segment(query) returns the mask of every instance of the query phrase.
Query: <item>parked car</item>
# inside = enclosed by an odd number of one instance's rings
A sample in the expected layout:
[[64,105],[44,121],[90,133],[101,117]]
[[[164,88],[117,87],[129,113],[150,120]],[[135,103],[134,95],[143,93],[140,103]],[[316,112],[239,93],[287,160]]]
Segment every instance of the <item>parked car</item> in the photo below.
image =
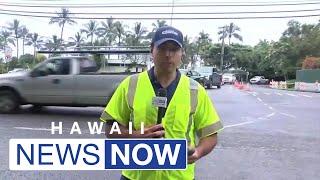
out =
[[206,80],[204,76],[201,76],[201,74],[193,70],[181,69],[178,70],[182,73],[180,74],[184,74],[189,77],[195,80],[201,84],[203,86],[205,86],[205,82]]
[[234,84],[236,80],[236,78],[235,74],[227,73],[226,73],[222,75],[222,79],[223,83],[225,83]]
[[15,73],[3,74],[0,75],[0,113],[8,113],[15,112],[19,105],[32,104],[37,107],[48,105],[61,106],[78,106],[82,107],[89,106],[105,106],[111,96],[116,88],[124,78],[128,76],[128,73],[104,73],[102,74],[97,72],[98,69],[95,62],[87,57],[54,57],[56,58],[51,58],[39,64],[33,69],[31,71]]
[[199,67],[195,68],[195,71],[199,72],[202,75],[200,76],[204,76],[206,80],[205,82],[205,86],[208,88],[212,88],[212,86],[217,86],[217,88],[220,88],[222,84],[222,75],[218,73],[217,69],[213,67],[207,66],[202,66],[204,67]]
[[266,80],[264,76],[254,76],[254,77],[250,79],[250,83],[253,84],[268,84],[269,82],[269,81],[267,78]]

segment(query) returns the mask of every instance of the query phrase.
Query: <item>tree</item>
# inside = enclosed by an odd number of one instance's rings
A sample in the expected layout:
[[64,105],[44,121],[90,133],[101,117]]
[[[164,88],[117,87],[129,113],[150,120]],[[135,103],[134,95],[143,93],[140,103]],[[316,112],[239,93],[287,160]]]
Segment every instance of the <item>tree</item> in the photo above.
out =
[[8,43],[15,45],[14,41],[11,37],[11,32],[10,32],[6,30],[2,30],[0,33],[1,33],[0,36],[1,36],[3,41],[2,46],[3,46],[2,48],[5,53],[6,51],[6,46],[8,46]]
[[223,46],[221,46],[220,65],[222,70],[224,65],[223,60],[225,55],[224,51],[225,45],[225,39],[227,36],[229,41],[228,44],[230,46],[232,36],[241,41],[243,40],[242,36],[237,33],[237,31],[240,31],[240,28],[238,26],[231,22],[229,25],[226,25],[222,27],[219,27],[218,35],[220,35],[219,40],[222,40],[221,45]]
[[226,30],[227,30],[227,32],[229,43],[228,43],[230,47],[230,41],[232,37],[233,37],[239,40],[239,41],[243,41],[243,40],[242,36],[237,33],[238,32],[240,32],[240,28],[236,25],[234,23],[230,23],[230,24]]
[[153,27],[152,31],[148,33],[147,38],[151,39],[151,37],[152,39],[157,29],[164,26],[168,26],[167,22],[164,20],[158,20],[154,23],[152,23],[152,27]]
[[93,39],[94,35],[98,33],[97,29],[98,27],[98,23],[96,21],[90,20],[89,23],[85,24],[85,28],[87,29],[81,29],[81,33],[83,33],[83,32],[87,34],[87,38],[91,37],[91,46],[93,46]]
[[147,32],[146,28],[141,25],[141,22],[136,22],[134,26],[133,31],[134,33],[133,34],[134,40],[133,45],[136,46],[141,45],[141,44],[140,40],[146,37],[144,37],[145,32],[146,34]]
[[35,66],[35,57],[33,55],[29,54],[24,54],[26,55],[21,55],[19,59],[19,64],[24,68],[30,69],[34,64]]
[[153,28],[152,32],[154,32],[159,28],[164,26],[168,26],[166,21],[164,20],[157,20],[156,23],[152,23]]
[[[126,34],[125,27],[120,21],[116,21],[118,22],[115,22],[115,34],[118,39],[118,45],[120,48],[121,44],[121,41],[124,35],[125,36]],[[120,56],[118,54],[118,60]]]
[[78,32],[73,36],[75,37],[69,37],[69,39],[73,42],[70,42],[70,45],[76,47],[74,48],[79,50],[81,45],[82,44],[84,43],[84,39],[81,34],[82,33]]
[[118,39],[118,46],[122,45],[121,44],[122,37],[126,34],[125,27],[120,21],[116,21],[118,22],[115,22],[115,34]]
[[210,46],[212,42],[213,41],[209,38],[209,34],[204,32],[205,31],[203,31],[199,33],[199,36],[196,41],[196,53],[198,57],[199,55],[201,59],[204,63],[205,59],[205,53],[206,55],[205,51],[207,50],[208,46]]
[[227,32],[228,26],[222,26],[224,27],[219,27],[220,31],[218,31],[218,35],[220,35],[219,40],[222,40],[221,45],[220,61],[220,69],[223,70],[224,65],[223,61],[224,57],[225,39],[227,36]]
[[21,36],[22,28],[25,26],[20,26],[20,21],[16,20],[18,19],[13,19],[15,20],[11,23],[8,23],[9,27],[8,25],[8,30],[12,31],[15,37],[16,41],[16,48],[17,58],[19,58],[19,41],[18,41]]
[[28,33],[29,35],[29,30],[25,27],[24,26],[21,30],[21,34],[23,49],[23,56],[25,53],[24,49],[25,51],[25,41],[27,37]]
[[61,46],[61,42],[62,40],[60,39],[55,35],[54,34],[50,40],[49,38],[45,44],[45,48],[50,51],[55,51],[60,49],[61,50],[65,47]]
[[7,71],[13,70],[15,68],[22,68],[21,64],[19,64],[18,59],[16,57],[12,57],[12,60],[7,63]]
[[191,43],[191,39],[186,35],[184,38],[184,54],[182,60],[182,64],[187,65],[190,61],[193,65],[195,63],[196,57],[195,58],[196,50],[196,46],[192,41]]
[[61,12],[55,12],[57,13],[57,17],[52,17],[50,20],[49,24],[52,24],[57,23],[61,29],[61,36],[60,34],[61,44],[63,40],[63,35],[64,27],[66,23],[70,25],[76,24],[76,21],[72,20],[70,16],[70,12],[67,8],[63,8],[62,7]]
[[[129,32],[125,34],[126,38],[124,39],[127,46],[138,46],[142,45],[141,40],[145,38],[144,34],[147,32],[146,28],[141,25],[141,22],[137,22],[134,24],[133,31],[131,32]],[[143,56],[135,54],[134,55],[130,54],[127,54],[125,59],[129,59],[131,63],[130,67],[128,67],[128,71],[131,67],[136,67],[136,72],[138,72],[138,68],[137,65],[145,63]],[[143,60],[139,62],[139,60]]]
[[106,20],[107,22],[102,21],[102,23],[101,21],[102,27],[97,28],[99,36],[102,37],[107,40],[107,45],[110,46],[111,46],[114,41],[116,37],[115,32],[115,24],[113,22],[113,18],[111,17]]
[[[37,57],[36,56],[36,50],[40,48],[41,48],[42,44],[40,44],[44,41],[39,37],[38,33],[32,33],[27,35],[28,39],[27,45],[32,45],[34,49],[34,52],[33,57]],[[34,62],[33,62],[35,65],[35,58],[34,58]]]
[[300,36],[301,32],[301,25],[298,21],[292,20],[288,22],[288,28],[283,32],[283,36],[286,37],[296,37],[296,38]]

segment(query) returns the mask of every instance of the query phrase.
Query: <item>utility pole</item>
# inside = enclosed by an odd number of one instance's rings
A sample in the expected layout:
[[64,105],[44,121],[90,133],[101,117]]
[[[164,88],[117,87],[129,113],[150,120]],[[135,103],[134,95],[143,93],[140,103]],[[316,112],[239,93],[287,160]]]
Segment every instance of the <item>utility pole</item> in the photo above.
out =
[[174,0],[172,0],[172,5],[171,18],[170,24],[172,27],[172,22],[173,14],[174,4]]

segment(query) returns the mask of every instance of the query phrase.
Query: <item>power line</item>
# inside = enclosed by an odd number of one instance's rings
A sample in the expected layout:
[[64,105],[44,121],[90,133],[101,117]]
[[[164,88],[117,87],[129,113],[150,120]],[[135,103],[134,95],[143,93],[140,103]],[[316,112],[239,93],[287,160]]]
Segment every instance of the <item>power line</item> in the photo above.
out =
[[[308,5],[313,5],[320,4],[320,2],[303,2],[301,3],[279,3],[259,4],[175,4],[175,7],[232,7],[230,6],[236,7],[240,7],[240,6],[244,7],[255,6],[253,7],[262,6],[287,6]],[[139,8],[144,8],[153,7],[151,8],[160,7],[172,7],[172,4],[162,5],[99,5],[95,4],[93,5],[89,4],[83,5],[75,5],[69,4],[67,8],[136,8],[141,7]],[[32,5],[26,4],[22,5],[20,4],[16,4],[0,3],[0,5],[4,6],[19,7],[40,7],[53,8],[57,8],[66,7],[66,5]]]
[[[173,14],[177,15],[185,15],[202,14],[206,15],[215,14],[248,14],[277,13],[287,13],[298,12],[302,12],[319,11],[320,9],[301,9],[297,10],[288,10],[268,11],[243,11],[223,12],[176,12],[174,13]],[[73,13],[71,12],[67,14],[84,15],[132,15],[171,15],[172,13],[171,12],[129,12],[123,13],[119,12],[109,13],[103,13],[99,12],[93,13],[87,12],[89,13]],[[36,14],[58,14],[55,12],[35,11],[12,10],[4,9],[0,9],[0,11],[19,13]]]
[[[137,2],[133,3],[127,2],[120,3],[122,2],[104,3],[69,3],[71,4],[64,3],[60,3],[55,1],[53,5],[52,1],[47,1],[51,3],[43,3],[40,5],[45,6],[84,6],[93,5],[93,4],[98,6],[121,5],[143,5],[147,4],[152,5],[161,5],[165,4],[168,5],[173,4],[170,2],[147,2],[149,3],[143,2]],[[256,2],[240,1],[236,1],[230,2],[232,1],[226,2],[222,1],[218,2],[214,2],[214,4],[262,4],[281,4],[286,3],[284,4],[290,3],[288,4],[295,3],[303,4],[307,2],[309,3],[316,2],[320,2],[316,0],[307,1],[309,0],[302,1],[300,0],[298,1],[280,1],[282,2],[276,1],[264,1]],[[176,2],[175,4],[181,5],[190,4],[207,4],[211,2]],[[26,3],[16,3],[4,2],[0,2],[4,4],[19,5],[29,5]],[[35,1],[29,1],[29,3],[33,3]]]
[[[301,15],[281,16],[254,16],[248,17],[250,16],[244,17],[174,17],[171,19],[179,20],[189,20],[196,19],[200,20],[221,19],[269,19],[288,18],[308,17],[313,17],[320,16],[320,14],[311,14],[307,15]],[[172,18],[170,17],[113,17],[113,19],[130,20],[149,20],[166,19],[170,19]],[[0,14],[9,15],[24,16],[29,17],[48,18],[52,18],[56,16],[34,15],[33,15],[14,13],[8,13],[0,12]],[[108,17],[71,17],[74,19],[105,19]]]

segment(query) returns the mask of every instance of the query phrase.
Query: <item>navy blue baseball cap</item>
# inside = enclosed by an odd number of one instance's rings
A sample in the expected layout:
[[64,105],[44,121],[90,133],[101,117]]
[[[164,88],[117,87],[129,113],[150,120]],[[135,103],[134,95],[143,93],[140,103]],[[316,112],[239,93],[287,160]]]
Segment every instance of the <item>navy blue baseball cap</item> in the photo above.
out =
[[158,28],[156,32],[155,33],[154,37],[152,39],[152,43],[157,47],[163,43],[169,41],[173,41],[177,43],[180,47],[183,47],[183,35],[181,31],[173,27],[169,26],[165,26]]

